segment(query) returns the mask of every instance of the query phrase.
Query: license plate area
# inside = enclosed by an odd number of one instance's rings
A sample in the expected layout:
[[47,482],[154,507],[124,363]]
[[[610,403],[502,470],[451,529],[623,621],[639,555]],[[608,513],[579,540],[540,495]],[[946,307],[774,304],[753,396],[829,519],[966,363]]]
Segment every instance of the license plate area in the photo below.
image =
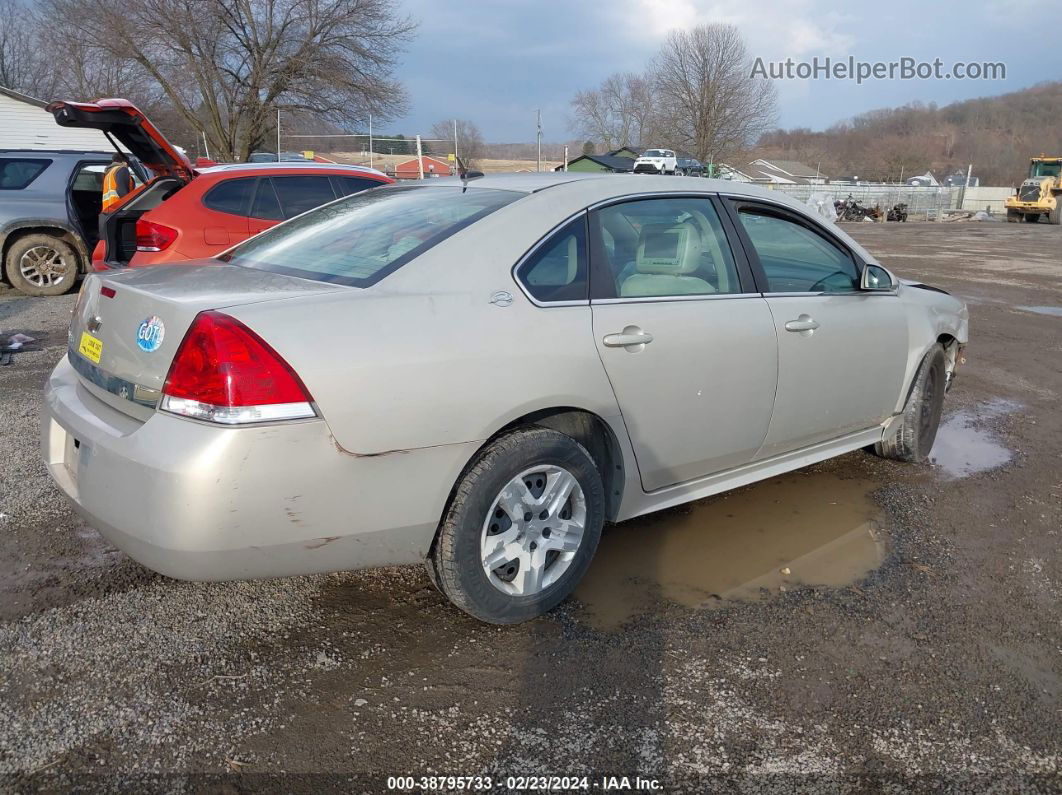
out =
[[78,468],[80,459],[81,443],[73,434],[67,433],[65,440],[63,459],[62,464],[68,476],[74,485],[76,486],[78,479]]

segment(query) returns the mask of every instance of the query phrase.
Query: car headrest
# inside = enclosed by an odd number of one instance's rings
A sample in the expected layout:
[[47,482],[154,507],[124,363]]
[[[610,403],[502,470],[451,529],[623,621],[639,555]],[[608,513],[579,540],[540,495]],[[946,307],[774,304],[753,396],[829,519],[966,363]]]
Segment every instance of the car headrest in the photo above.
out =
[[686,275],[697,271],[700,266],[702,247],[699,231],[694,224],[687,222],[674,224],[648,224],[641,228],[638,240],[635,264],[637,272],[646,274]]

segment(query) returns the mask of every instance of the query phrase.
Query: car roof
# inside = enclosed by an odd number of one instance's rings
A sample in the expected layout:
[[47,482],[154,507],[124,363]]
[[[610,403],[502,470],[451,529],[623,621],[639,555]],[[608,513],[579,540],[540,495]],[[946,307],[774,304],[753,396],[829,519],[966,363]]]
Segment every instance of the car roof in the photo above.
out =
[[0,149],[0,155],[12,154],[23,155],[54,155],[58,154],[63,155],[97,155],[109,158],[113,156],[114,150],[107,151],[95,150],[69,149]]
[[355,165],[324,163],[309,161],[276,161],[272,162],[259,162],[223,164],[198,169],[198,173],[202,175],[222,173],[259,172],[267,172],[291,170],[306,170],[310,171],[319,170],[374,176],[387,177],[384,173],[375,169]]
[[465,185],[472,187],[535,193],[546,189],[555,190],[577,189],[595,194],[597,201],[643,193],[694,191],[698,193],[721,193],[762,198],[807,209],[780,191],[771,191],[753,184],[721,179],[622,173],[584,172],[518,172],[486,175],[463,182],[459,177],[446,177],[423,180],[416,183],[427,187]]

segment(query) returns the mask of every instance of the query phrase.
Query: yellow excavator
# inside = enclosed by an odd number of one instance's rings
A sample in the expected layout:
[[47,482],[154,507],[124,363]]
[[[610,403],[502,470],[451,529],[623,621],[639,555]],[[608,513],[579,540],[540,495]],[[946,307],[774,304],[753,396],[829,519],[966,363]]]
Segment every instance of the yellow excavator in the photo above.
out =
[[1023,217],[1026,222],[1036,223],[1045,215],[1051,224],[1059,225],[1062,221],[1062,157],[1047,157],[1042,155],[1030,159],[1029,175],[1018,188],[1015,195],[1006,198],[1005,202],[1007,222],[1019,222]]

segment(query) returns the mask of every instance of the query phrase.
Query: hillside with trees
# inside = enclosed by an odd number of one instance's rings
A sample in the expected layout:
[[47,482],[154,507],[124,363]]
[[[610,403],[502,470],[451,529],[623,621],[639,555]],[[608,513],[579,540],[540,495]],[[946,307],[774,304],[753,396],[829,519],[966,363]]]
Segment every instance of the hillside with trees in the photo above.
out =
[[803,129],[779,130],[762,135],[753,156],[793,160],[820,167],[822,172],[834,176],[854,174],[866,179],[894,181],[930,170],[939,178],[957,171],[965,172],[969,163],[982,185],[1017,185],[1027,172],[1029,156],[1041,154],[1062,155],[1062,80],[999,96],[973,99],[938,107],[934,104],[913,103],[901,107],[867,112],[820,132]]

